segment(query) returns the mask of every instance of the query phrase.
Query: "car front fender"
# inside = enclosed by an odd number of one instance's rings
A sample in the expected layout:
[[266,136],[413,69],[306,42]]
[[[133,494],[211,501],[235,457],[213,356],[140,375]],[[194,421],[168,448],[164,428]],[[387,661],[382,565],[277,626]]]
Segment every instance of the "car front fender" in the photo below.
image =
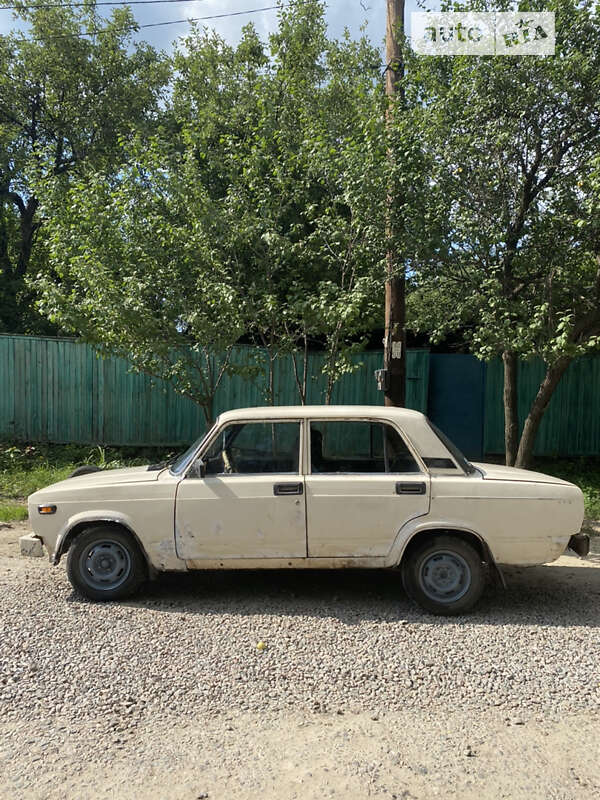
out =
[[72,540],[78,533],[93,524],[104,523],[119,525],[127,530],[136,541],[147,563],[151,575],[159,571],[174,570],[183,571],[187,569],[186,563],[177,557],[175,550],[173,537],[159,538],[152,538],[147,541],[141,539],[130,516],[122,512],[103,509],[92,509],[71,516],[62,527],[57,538],[55,547],[50,559],[53,564],[58,564],[62,555],[67,551]]
[[102,509],[93,509],[70,516],[63,525],[59,532],[54,549],[50,556],[50,561],[55,565],[59,563],[61,557],[68,549],[74,535],[84,528],[92,524],[105,523],[117,524],[127,529],[136,539],[141,546],[139,539],[135,533],[132,521],[126,514]]

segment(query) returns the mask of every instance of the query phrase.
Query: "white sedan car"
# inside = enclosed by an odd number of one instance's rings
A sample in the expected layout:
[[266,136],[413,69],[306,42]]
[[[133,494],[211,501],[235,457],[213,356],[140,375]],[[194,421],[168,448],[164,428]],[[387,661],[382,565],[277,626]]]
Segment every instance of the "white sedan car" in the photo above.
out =
[[146,580],[161,572],[209,569],[318,568],[398,568],[407,594],[432,613],[459,614],[471,608],[481,596],[487,577],[501,578],[500,564],[531,565],[554,561],[570,546],[581,555],[588,554],[589,540],[579,532],[584,512],[582,491],[572,484],[547,475],[498,465],[471,463],[420,412],[386,407],[303,406],[240,409],[223,413],[209,432],[171,463],[77,475],[29,496],[29,515],[35,538],[42,541],[55,565],[66,552],[69,579],[76,590],[97,601],[128,597]]

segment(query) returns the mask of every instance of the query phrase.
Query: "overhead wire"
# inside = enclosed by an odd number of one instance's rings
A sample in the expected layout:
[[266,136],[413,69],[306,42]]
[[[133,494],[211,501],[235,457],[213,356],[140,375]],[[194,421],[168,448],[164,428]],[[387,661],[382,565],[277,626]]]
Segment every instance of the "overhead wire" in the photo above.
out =
[[43,3],[15,5],[6,5],[0,4],[0,10],[43,10],[55,8],[78,8],[82,7],[115,6],[144,5],[157,4],[205,2],[207,0],[100,0],[92,4],[89,2],[73,2]]
[[[179,24],[206,21],[262,12],[283,8],[301,0],[288,0],[288,2],[254,9],[250,9],[233,12],[227,12],[199,17],[140,24],[136,23],[116,29],[103,29],[48,35],[43,40],[67,38],[71,37],[82,38],[109,32],[118,32],[137,31],[144,28],[153,28]],[[94,5],[140,5],[166,3],[191,2],[204,2],[207,0],[125,0],[125,2],[118,2],[114,0],[101,0]],[[53,8],[82,7],[90,4],[76,2],[71,3],[37,4],[33,6],[0,6],[0,10],[17,9],[40,9]],[[383,76],[391,64],[383,65],[374,64],[370,67],[375,70],[383,69]],[[31,38],[23,37],[12,41],[21,42],[31,41]],[[0,34],[0,39],[5,38],[8,34]]]
[[[130,31],[137,31],[140,29],[162,27],[172,25],[214,20],[251,14],[278,9],[284,7],[280,4],[258,8],[197,17],[142,24],[137,23],[119,28],[108,28],[86,31],[73,32],[61,34],[53,34],[43,37],[44,40],[51,39],[72,38],[70,37],[80,38],[99,35],[105,33],[118,33]],[[25,37],[15,40],[19,42],[31,41],[31,38]]]

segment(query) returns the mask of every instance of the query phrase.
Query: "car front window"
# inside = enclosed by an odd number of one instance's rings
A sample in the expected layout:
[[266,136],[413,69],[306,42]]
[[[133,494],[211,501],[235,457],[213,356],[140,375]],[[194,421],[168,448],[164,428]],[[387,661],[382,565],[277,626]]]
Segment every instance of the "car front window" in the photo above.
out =
[[246,474],[297,474],[299,470],[300,423],[286,421],[268,422],[256,422],[235,423],[226,427],[213,442],[202,458],[206,476]]

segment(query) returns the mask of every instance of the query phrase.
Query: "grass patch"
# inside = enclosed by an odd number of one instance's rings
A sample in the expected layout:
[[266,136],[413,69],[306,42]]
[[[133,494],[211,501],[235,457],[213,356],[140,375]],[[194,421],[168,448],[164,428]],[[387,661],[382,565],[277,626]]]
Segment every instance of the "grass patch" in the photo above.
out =
[[576,484],[582,490],[584,497],[586,518],[594,520],[600,520],[600,459],[581,459],[560,459],[552,460],[540,459],[535,462],[533,468]]
[[42,465],[26,470],[19,468],[4,472],[0,478],[0,485],[2,494],[7,497],[18,498],[24,498],[43,487],[67,478],[76,466],[75,463],[62,466]]
[[76,467],[85,464],[92,464],[104,469],[108,469],[142,465],[162,460],[173,454],[173,449],[155,448],[132,448],[94,447],[74,445],[54,445],[48,444],[14,445],[0,443],[0,521],[6,522],[27,519],[27,509],[25,503],[27,496],[44,487],[67,478]]
[[21,521],[28,518],[28,513],[26,505],[7,501],[0,501],[0,522],[6,522]]

